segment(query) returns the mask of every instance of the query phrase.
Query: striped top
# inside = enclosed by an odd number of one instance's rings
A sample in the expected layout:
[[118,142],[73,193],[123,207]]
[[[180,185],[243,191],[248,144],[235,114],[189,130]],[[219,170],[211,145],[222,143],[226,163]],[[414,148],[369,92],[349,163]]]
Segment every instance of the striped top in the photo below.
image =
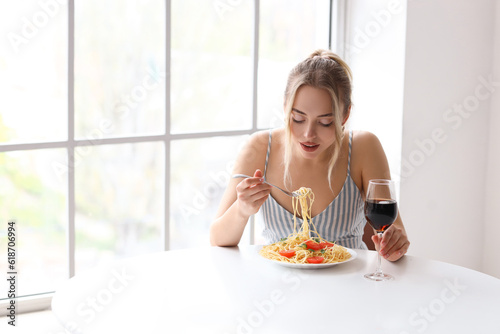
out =
[[[312,218],[312,221],[318,232],[324,239],[335,242],[345,247],[359,249],[368,249],[362,239],[366,222],[364,215],[364,203],[359,190],[350,175],[350,164],[352,141],[352,130],[349,133],[349,145],[347,175],[345,181],[341,190],[337,196],[324,211]],[[261,212],[263,216],[264,226],[263,235],[269,244],[277,242],[282,238],[287,237],[293,232],[293,213],[291,213],[284,208],[270,195],[263,205]],[[271,147],[271,135],[272,131],[270,131],[264,174],[265,179]],[[302,223],[302,219],[297,217],[297,223],[299,227]]]

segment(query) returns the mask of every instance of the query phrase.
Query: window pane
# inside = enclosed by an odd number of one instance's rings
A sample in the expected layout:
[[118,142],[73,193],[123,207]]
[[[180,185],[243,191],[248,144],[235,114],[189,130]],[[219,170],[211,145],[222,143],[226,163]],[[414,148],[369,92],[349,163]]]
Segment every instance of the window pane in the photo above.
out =
[[220,130],[247,129],[251,128],[252,104],[252,68],[251,51],[253,31],[253,16],[252,1],[229,2],[222,7],[220,1],[174,0],[172,6],[172,91],[171,99],[172,113],[172,133],[216,131]]
[[135,255],[162,250],[162,234],[164,218],[164,143],[147,143],[78,147],[80,159],[75,162],[76,242],[76,267],[77,271],[115,259]]
[[233,164],[239,148],[248,136],[239,136],[237,137],[218,137],[201,139],[181,140],[172,142],[171,151],[172,159],[170,196],[171,200],[170,211],[170,236],[172,249],[209,245],[209,226],[213,221],[222,196],[232,172]]
[[[58,284],[68,277],[67,266],[66,234],[67,218],[67,173],[58,166],[66,166],[66,151],[62,149],[48,149],[42,150],[23,151],[0,153],[0,244],[2,251],[2,255],[6,257],[7,244],[6,239],[7,223],[11,220],[15,221],[17,252],[16,268],[18,275],[17,295],[26,295],[54,291]],[[8,272],[4,258],[0,262],[0,272],[4,273]],[[2,279],[0,285],[1,291],[9,291],[2,286],[8,282]]]
[[86,138],[118,137],[130,135],[146,135],[163,133],[165,128],[165,10],[164,1],[158,0],[145,1],[135,0],[110,0],[106,1],[94,0],[80,0],[75,3],[75,137]]
[[267,0],[260,2],[260,30],[259,53],[258,92],[258,128],[265,128],[279,127],[283,125],[283,96],[289,71],[300,61],[318,48],[328,49],[329,23],[329,0]]
[[35,0],[5,2],[0,10],[0,50],[0,90],[2,98],[0,104],[0,143],[10,143],[65,140],[67,135],[67,6],[54,1],[49,5]]

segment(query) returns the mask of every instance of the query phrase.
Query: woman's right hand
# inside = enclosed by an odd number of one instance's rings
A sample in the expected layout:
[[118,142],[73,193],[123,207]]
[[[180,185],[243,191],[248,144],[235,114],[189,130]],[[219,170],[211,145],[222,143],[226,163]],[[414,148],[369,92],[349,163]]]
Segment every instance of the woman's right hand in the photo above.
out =
[[258,212],[259,209],[268,197],[271,191],[272,187],[264,182],[263,178],[263,174],[261,170],[257,169],[254,174],[253,178],[247,178],[243,180],[238,184],[236,188],[237,196],[237,201],[240,214],[245,217],[249,217],[254,214]]

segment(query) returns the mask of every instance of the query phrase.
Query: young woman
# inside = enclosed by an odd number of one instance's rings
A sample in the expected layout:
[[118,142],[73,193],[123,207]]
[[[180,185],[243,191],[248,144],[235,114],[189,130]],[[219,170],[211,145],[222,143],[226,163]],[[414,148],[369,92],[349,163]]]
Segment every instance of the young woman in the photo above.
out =
[[[312,212],[312,221],[322,237],[349,248],[367,248],[363,238],[366,222],[363,211],[365,193],[370,179],[390,179],[388,163],[382,147],[376,136],[368,132],[347,131],[344,126],[350,115],[351,103],[351,72],[347,64],[335,54],[326,50],[317,50],[293,69],[289,76],[285,92],[285,128],[254,133],[236,160],[234,172],[254,176],[246,179],[231,179],[223,197],[215,221],[211,226],[210,237],[212,245],[233,246],[238,244],[250,216],[262,210],[265,225],[264,234],[268,243],[273,243],[293,232],[292,199],[279,190],[262,182],[266,180],[284,189],[296,190],[302,187],[311,188],[315,196]],[[383,257],[391,261],[401,258],[410,245],[399,213],[395,223],[385,231],[382,238],[372,234],[371,239]]]

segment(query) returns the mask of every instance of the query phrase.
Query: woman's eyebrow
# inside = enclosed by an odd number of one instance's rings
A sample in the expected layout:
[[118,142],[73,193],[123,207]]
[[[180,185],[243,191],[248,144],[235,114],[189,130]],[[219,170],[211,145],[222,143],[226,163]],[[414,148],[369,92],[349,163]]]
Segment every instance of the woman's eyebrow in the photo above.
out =
[[[324,117],[333,117],[333,113],[327,113],[329,114],[325,114],[317,116],[317,118]],[[295,108],[292,108],[292,112],[293,111],[300,114],[307,116],[307,114]]]

